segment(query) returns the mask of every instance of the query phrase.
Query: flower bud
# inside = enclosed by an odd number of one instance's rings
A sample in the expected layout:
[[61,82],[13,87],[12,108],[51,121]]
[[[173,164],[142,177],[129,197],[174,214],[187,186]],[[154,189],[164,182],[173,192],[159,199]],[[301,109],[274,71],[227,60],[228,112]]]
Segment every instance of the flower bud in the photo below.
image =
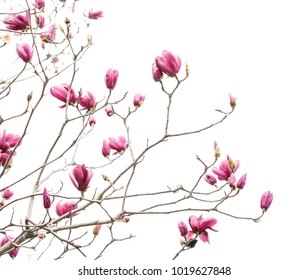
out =
[[103,17],[103,12],[101,10],[95,11],[94,11],[91,9],[88,13],[88,18],[91,19],[97,20],[99,18]]
[[145,99],[145,96],[140,95],[142,94],[137,93],[134,97],[133,103],[135,107],[140,107],[143,103]]
[[89,118],[89,124],[90,126],[94,126],[96,124],[96,120],[92,114]]
[[45,209],[49,209],[51,206],[51,199],[46,188],[44,188],[43,195],[43,204]]
[[113,90],[115,88],[118,78],[118,74],[119,76],[118,70],[112,69],[110,68],[107,72],[105,78],[105,83],[107,88],[111,90]]
[[30,62],[32,58],[34,50],[26,43],[21,43],[23,44],[17,44],[16,47],[16,51],[19,57],[26,63]]
[[100,224],[98,224],[94,226],[93,231],[93,235],[96,236],[99,234],[100,230],[102,225]]
[[2,197],[5,199],[9,199],[13,196],[14,192],[8,189],[5,189],[2,193]]
[[157,82],[161,80],[163,76],[163,72],[159,69],[157,67],[155,63],[152,66],[152,76],[154,80],[155,81]]
[[105,107],[105,111],[107,115],[108,117],[109,115],[109,117],[113,115],[113,113],[114,113],[112,108],[110,107]]
[[38,233],[37,237],[41,240],[43,240],[46,236],[46,232],[44,231],[42,231]]
[[215,185],[217,182],[216,177],[214,177],[214,176],[210,174],[206,174],[204,178],[206,182],[210,184],[211,185]]
[[247,174],[245,174],[241,176],[237,183],[237,188],[239,189],[243,189],[246,183],[246,180]]
[[180,57],[168,51],[164,50],[161,57],[156,57],[156,65],[159,70],[167,75],[171,77],[173,77],[179,72],[181,65],[181,61]]
[[125,216],[122,218],[123,222],[128,223],[130,221],[131,217],[129,216]]
[[179,222],[178,225],[179,230],[182,236],[186,236],[187,232],[188,232],[187,225],[183,222]]
[[273,194],[269,191],[267,192],[266,192],[262,195],[260,203],[261,210],[262,208],[264,211],[268,211],[267,210],[270,206],[272,202],[273,198]]
[[230,105],[233,109],[236,107],[236,98],[230,94],[229,93]]

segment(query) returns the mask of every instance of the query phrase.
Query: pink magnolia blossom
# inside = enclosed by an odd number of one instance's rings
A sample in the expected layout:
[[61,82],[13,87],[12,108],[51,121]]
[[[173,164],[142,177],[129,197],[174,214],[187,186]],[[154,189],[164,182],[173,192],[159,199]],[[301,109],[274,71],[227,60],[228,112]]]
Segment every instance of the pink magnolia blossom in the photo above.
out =
[[[6,130],[3,130],[2,134],[0,134],[0,162],[4,167],[12,151],[11,152],[11,148],[13,148],[16,146],[20,139],[20,136],[18,135],[10,134],[6,134]],[[13,155],[17,154],[16,153],[15,151]]]
[[181,61],[180,57],[175,55],[172,53],[168,51],[164,50],[161,57],[160,56],[156,57],[156,65],[159,70],[167,75],[171,77],[175,76],[179,71],[181,67]]
[[90,116],[88,121],[90,126],[94,126],[96,124],[96,120],[94,116],[92,115]]
[[134,97],[133,103],[135,107],[140,107],[143,103],[145,99],[145,96],[140,95],[142,94],[137,93]]
[[[56,212],[58,216],[61,216],[73,210],[78,208],[78,204],[72,201],[66,201],[60,200],[56,205]],[[73,216],[77,215],[79,213],[75,213]]]
[[88,13],[88,18],[97,20],[99,18],[103,17],[103,12],[101,10],[95,11],[94,11],[91,9]]
[[115,154],[120,153],[126,150],[126,149],[128,145],[127,145],[125,137],[121,136],[119,136],[117,141],[115,138],[111,137],[109,139],[109,147],[117,152],[113,153]]
[[45,25],[45,17],[43,15],[40,15],[36,16],[36,22],[39,28],[43,28]]
[[118,74],[119,76],[118,70],[112,69],[110,68],[107,72],[105,76],[105,83],[107,88],[111,90],[113,90],[115,88],[118,78]]
[[186,235],[188,232],[187,225],[183,222],[179,222],[178,225],[179,230],[182,236],[186,236]]
[[108,157],[110,154],[110,148],[109,144],[105,139],[103,142],[102,153],[104,157]]
[[35,3],[31,4],[36,8],[39,9],[39,10],[44,8],[45,6],[45,1],[43,0],[35,0]]
[[45,209],[49,209],[51,206],[51,199],[46,188],[44,188],[43,195],[43,205]]
[[236,107],[236,98],[230,94],[229,93],[230,105],[233,109],[234,108]]
[[[8,243],[8,242],[12,242],[16,239],[13,237],[9,236],[5,236],[5,238],[4,236],[0,242],[0,247],[1,247]],[[20,248],[19,247],[15,247],[15,248],[11,250],[8,252],[9,256],[13,259],[16,258],[16,257],[18,253]]]
[[17,44],[16,47],[16,51],[18,55],[23,61],[27,63],[30,62],[33,56],[33,54],[34,50],[26,43],[21,43],[23,44]]
[[18,14],[10,15],[3,20],[3,22],[6,26],[7,29],[12,30],[19,31],[23,31],[30,27],[30,17],[28,13],[24,13],[26,14]]
[[210,174],[206,174],[204,178],[206,182],[212,185],[215,185],[217,183],[217,179],[212,175]]
[[215,167],[214,166],[212,170],[215,175],[217,175],[217,176],[219,180],[223,180],[227,181],[228,179],[231,175],[233,173],[238,169],[239,165],[239,161],[235,161],[234,164],[235,166],[233,170],[230,168],[229,164],[229,160],[223,160],[219,166],[219,168]]
[[105,107],[105,111],[107,115],[108,116],[112,116],[114,112],[112,108],[110,107]]
[[264,193],[263,194],[261,198],[260,205],[261,209],[264,209],[262,210],[267,211],[271,204],[273,200],[273,193],[272,193],[269,191],[268,191]]
[[161,80],[163,76],[163,72],[157,67],[155,63],[153,63],[152,66],[152,76],[154,80],[155,81],[157,82]]
[[236,179],[234,175],[235,174],[231,174],[229,178],[228,179],[228,183],[231,188],[236,188],[236,183],[237,185]]
[[82,165],[77,165],[69,175],[70,178],[72,182],[77,189],[83,193],[84,192],[88,189],[90,181],[91,180],[93,176],[93,172],[91,168],[86,169],[85,165],[84,164]]
[[241,176],[237,183],[237,188],[239,189],[243,189],[246,183],[247,174],[245,174]]
[[9,189],[5,189],[2,193],[2,197],[5,199],[9,199],[13,196],[14,192]]
[[186,236],[187,240],[190,240],[196,233],[200,239],[204,242],[209,242],[208,232],[205,230],[209,229],[216,232],[218,231],[212,228],[217,222],[218,221],[214,218],[203,218],[202,215],[198,218],[196,216],[192,215],[189,219],[189,223],[192,230],[193,231],[188,231],[187,235]]
[[60,108],[62,108],[66,107],[66,105],[68,94],[69,96],[69,105],[74,105],[77,101],[77,97],[74,91],[68,84],[64,83],[63,84],[56,86],[50,88],[50,93],[55,97],[65,103],[64,105],[60,106]]
[[56,37],[56,32],[57,28],[56,24],[51,24],[49,27],[49,29],[41,34],[40,37],[42,41],[46,43],[50,43],[54,42],[54,41]]
[[84,109],[91,110],[95,107],[96,101],[96,100],[94,96],[91,92],[87,91],[85,95],[84,93],[81,97],[80,96],[79,103]]

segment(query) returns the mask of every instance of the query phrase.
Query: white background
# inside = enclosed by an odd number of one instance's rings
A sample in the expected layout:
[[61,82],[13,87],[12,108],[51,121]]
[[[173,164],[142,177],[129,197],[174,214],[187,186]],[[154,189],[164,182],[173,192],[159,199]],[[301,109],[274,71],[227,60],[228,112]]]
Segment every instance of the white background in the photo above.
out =
[[[134,233],[137,238],[116,245],[108,251],[104,257],[95,262],[75,255],[60,262],[34,262],[23,259],[12,262],[5,258],[0,263],[1,275],[51,279],[55,277],[78,279],[77,270],[85,264],[90,268],[97,266],[111,267],[135,265],[139,267],[157,267],[169,269],[173,266],[231,266],[232,276],[219,276],[212,279],[260,279],[283,278],[306,279],[305,256],[307,251],[306,184],[307,135],[306,128],[308,56],[307,25],[307,1],[150,1],[134,0],[130,1],[90,1],[86,9],[102,9],[105,17],[91,23],[94,46],[85,59],[86,63],[80,74],[82,84],[97,94],[103,87],[103,78],[107,69],[111,67],[118,69],[120,73],[117,89],[119,94],[128,90],[132,93],[139,92],[146,95],[146,101],[138,113],[142,119],[140,135],[150,137],[155,129],[157,120],[163,100],[158,84],[152,82],[151,65],[155,57],[165,49],[179,55],[182,59],[183,64],[188,63],[191,75],[180,90],[176,102],[179,110],[174,110],[172,117],[177,120],[174,131],[196,128],[213,121],[219,114],[214,112],[215,108],[227,109],[229,104],[228,92],[237,97],[237,107],[234,114],[221,125],[198,136],[175,139],[157,154],[153,154],[147,170],[141,176],[143,187],[147,187],[145,183],[157,182],[160,186],[181,184],[189,186],[198,165],[195,160],[195,154],[211,159],[214,139],[219,143],[223,156],[227,154],[241,161],[240,173],[247,172],[247,184],[241,195],[226,208],[231,213],[236,213],[242,216],[256,216],[260,214],[259,204],[260,196],[264,191],[271,190],[274,194],[273,204],[260,223],[223,217],[213,213],[203,214],[216,217],[218,233],[210,232],[211,244],[197,244],[196,248],[180,255],[176,261],[170,261],[179,248],[177,224],[179,220],[187,221],[191,213],[186,212],[172,216],[134,217],[125,227],[125,231]],[[184,66],[180,74],[184,75]],[[166,275],[160,279],[169,279]]]

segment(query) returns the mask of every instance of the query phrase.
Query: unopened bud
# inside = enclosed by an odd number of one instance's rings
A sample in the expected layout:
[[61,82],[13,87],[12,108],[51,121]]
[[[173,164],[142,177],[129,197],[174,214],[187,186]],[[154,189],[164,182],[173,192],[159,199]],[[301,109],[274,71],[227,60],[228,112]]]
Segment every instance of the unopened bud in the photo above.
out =
[[188,65],[187,63],[185,68],[186,76],[188,77],[190,72],[189,69]]
[[44,231],[40,232],[39,232],[37,236],[40,240],[43,240],[46,236],[46,232]]
[[228,162],[229,168],[233,171],[234,170],[236,166],[235,167],[235,163],[229,156]]
[[5,204],[6,199],[5,198],[1,198],[3,199],[0,199],[0,208],[2,208]]
[[64,33],[64,27],[61,25],[59,25],[59,29]]
[[87,37],[88,45],[92,45],[92,37],[89,33]]
[[27,102],[30,102],[32,98],[33,92],[32,91],[28,94],[27,98]]
[[122,222],[128,223],[130,221],[131,217],[129,216],[124,216],[122,220],[124,221]]
[[99,234],[101,226],[101,224],[98,224],[94,226],[93,231],[93,235],[96,236]]
[[214,155],[216,160],[219,159],[219,158],[221,154],[220,149],[218,146],[215,148]]

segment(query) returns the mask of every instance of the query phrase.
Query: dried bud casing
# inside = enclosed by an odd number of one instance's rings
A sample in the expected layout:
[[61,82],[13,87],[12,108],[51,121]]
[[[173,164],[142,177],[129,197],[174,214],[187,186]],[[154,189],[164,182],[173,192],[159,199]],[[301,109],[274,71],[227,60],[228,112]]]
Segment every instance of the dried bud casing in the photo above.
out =
[[228,162],[229,168],[233,171],[234,170],[236,166],[234,161],[229,157]]

